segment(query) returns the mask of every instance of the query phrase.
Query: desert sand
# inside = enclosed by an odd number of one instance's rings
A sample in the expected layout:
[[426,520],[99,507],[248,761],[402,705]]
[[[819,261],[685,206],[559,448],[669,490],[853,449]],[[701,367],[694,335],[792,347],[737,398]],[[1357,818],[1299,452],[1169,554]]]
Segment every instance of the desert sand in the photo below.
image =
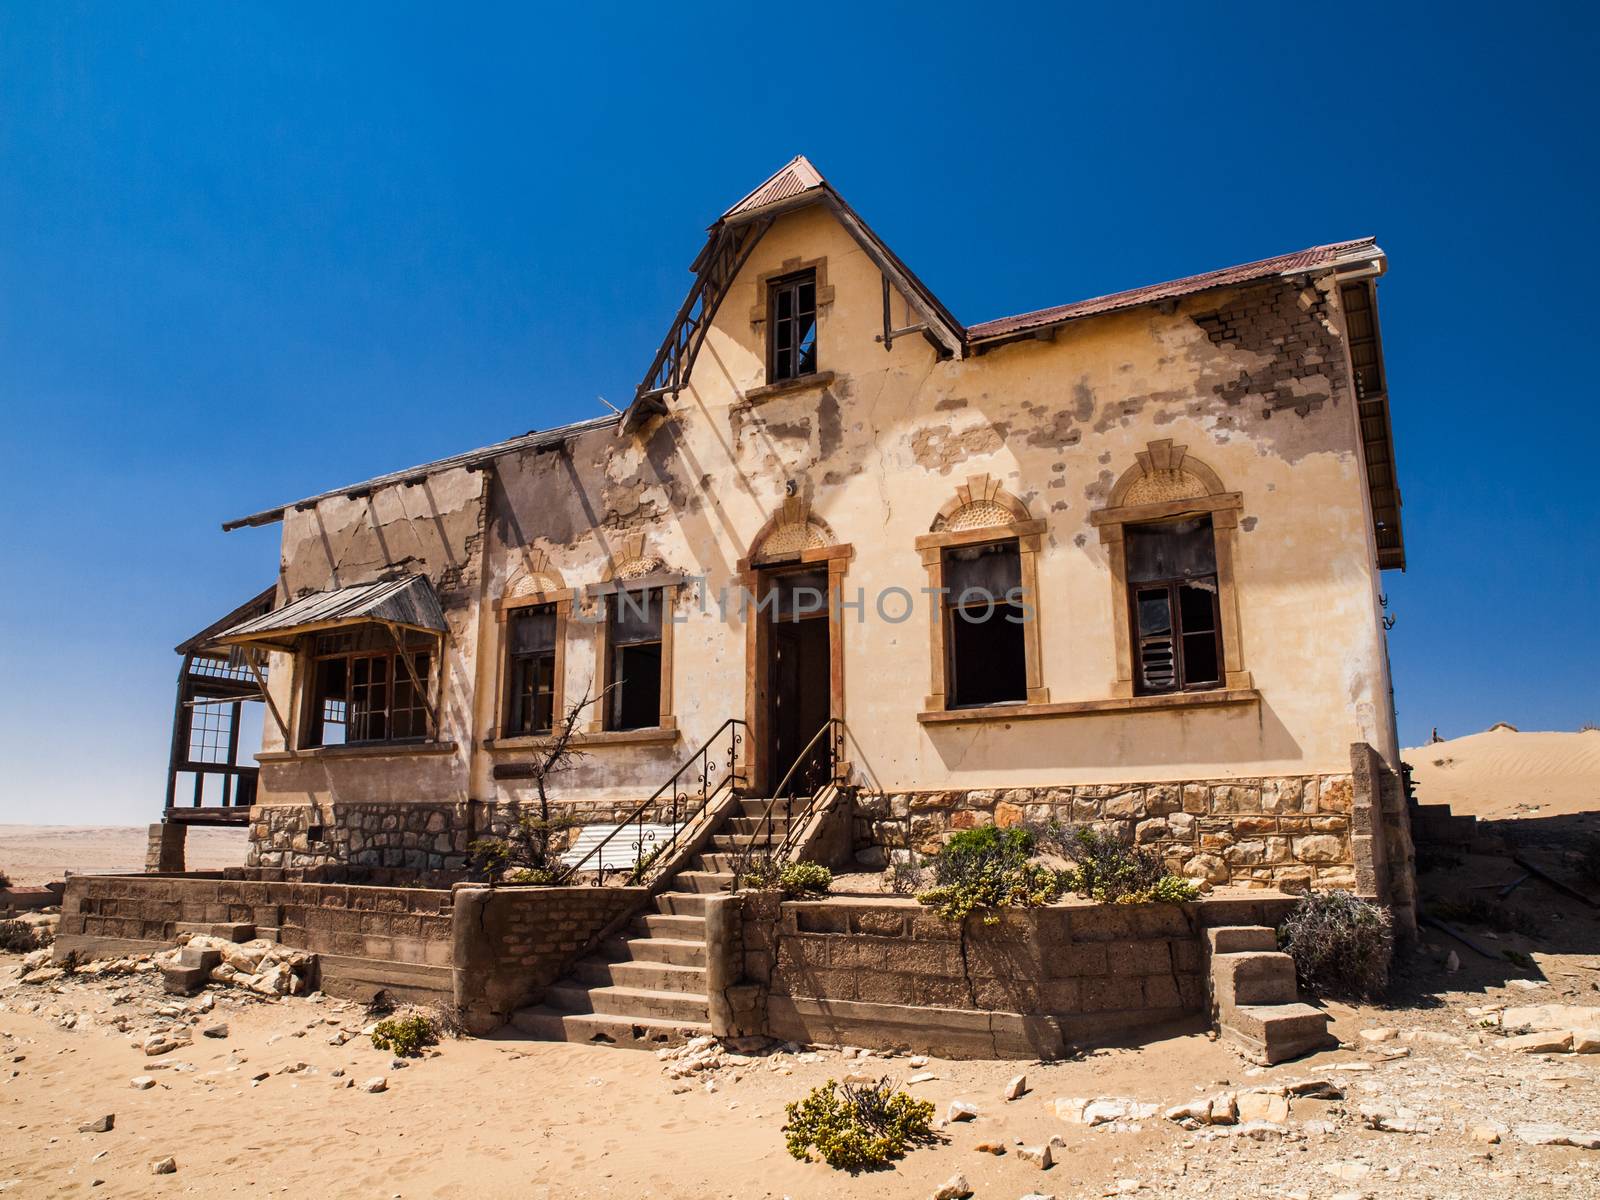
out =
[[1480,733],[1404,750],[1401,757],[1412,766],[1417,798],[1421,804],[1447,803],[1457,813],[1491,820],[1531,816],[1546,817],[1600,810],[1600,729],[1581,732],[1519,732],[1502,727]]
[[[68,870],[78,874],[143,872],[147,841],[147,826],[73,826],[0,824],[0,867],[17,885],[35,885],[62,879]],[[187,833],[186,864],[193,871],[244,865],[247,832],[241,828],[193,828]]]

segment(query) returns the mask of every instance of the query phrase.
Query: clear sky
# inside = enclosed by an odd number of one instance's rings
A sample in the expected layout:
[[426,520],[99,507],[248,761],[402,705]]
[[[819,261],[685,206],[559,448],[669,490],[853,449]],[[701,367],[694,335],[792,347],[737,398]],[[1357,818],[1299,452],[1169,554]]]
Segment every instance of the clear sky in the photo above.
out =
[[15,1],[0,12],[0,821],[147,823],[160,809],[179,641],[274,579],[278,526],[222,535],[219,521],[375,474],[601,411],[596,394],[625,403],[680,302],[707,223],[795,152],[806,153],[962,320],[972,322],[1335,240],[1375,233],[1392,260],[1380,293],[1411,570],[1386,576],[1403,741],[1473,732],[1500,720],[1544,730],[1600,721],[1600,589],[1595,361],[1597,21],[1593,5],[1267,5],[703,5],[79,4]]

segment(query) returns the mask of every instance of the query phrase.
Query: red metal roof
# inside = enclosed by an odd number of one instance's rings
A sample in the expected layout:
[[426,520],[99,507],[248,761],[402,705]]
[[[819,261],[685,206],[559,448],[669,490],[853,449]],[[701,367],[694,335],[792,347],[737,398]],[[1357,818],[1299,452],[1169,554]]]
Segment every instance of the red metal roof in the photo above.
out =
[[819,171],[802,154],[796,157],[730,208],[723,214],[721,220],[725,221],[792,198],[806,191],[822,186],[824,181]]
[[1006,336],[1074,319],[1184,296],[1212,288],[1228,286],[1324,266],[1368,248],[1376,251],[1375,238],[1369,237],[1314,247],[1296,252],[1201,274],[1036,311],[979,323],[968,328],[968,337],[974,341]]

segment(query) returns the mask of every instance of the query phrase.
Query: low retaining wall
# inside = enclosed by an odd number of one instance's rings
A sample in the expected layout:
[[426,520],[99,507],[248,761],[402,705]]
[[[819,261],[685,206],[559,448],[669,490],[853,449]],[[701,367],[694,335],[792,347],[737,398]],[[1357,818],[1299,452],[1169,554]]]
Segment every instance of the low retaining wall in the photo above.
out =
[[645,903],[650,890],[638,887],[582,887],[498,888],[459,886],[454,890],[454,993],[457,1013],[472,1032],[487,1032],[505,1023],[517,1009],[540,1002],[544,991],[571,967],[592,939]]
[[524,1004],[536,1002],[543,989],[567,971],[591,939],[643,902],[644,888],[399,888],[229,877],[214,872],[180,875],[73,876],[67,882],[55,947],[57,955],[104,956],[150,952],[170,946],[181,933],[212,933],[232,937],[241,925],[253,926],[255,935],[318,955],[318,987],[332,995],[367,1000],[381,988],[402,999],[440,1005],[460,1013],[473,1032],[489,1032]]
[[994,926],[974,916],[959,924],[945,921],[907,898],[836,897],[824,901],[779,903],[775,896],[745,893],[742,898],[742,979],[729,990],[727,1009],[737,1014],[738,1032],[765,1032],[776,1038],[920,1050],[950,1057],[1057,1057],[1069,1046],[1207,1011],[1203,948],[1204,928],[1221,924],[1277,924],[1294,901],[1283,895],[1205,900],[1193,903],[1114,906],[1079,902],[1002,913]]

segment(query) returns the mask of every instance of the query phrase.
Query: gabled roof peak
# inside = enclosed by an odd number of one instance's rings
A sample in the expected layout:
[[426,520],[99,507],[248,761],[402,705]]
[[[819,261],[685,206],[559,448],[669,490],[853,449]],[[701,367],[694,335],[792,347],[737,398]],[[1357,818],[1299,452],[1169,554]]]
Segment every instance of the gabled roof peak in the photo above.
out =
[[797,155],[777,171],[723,213],[720,221],[744,217],[759,210],[788,201],[804,193],[826,186],[823,176],[804,155]]

